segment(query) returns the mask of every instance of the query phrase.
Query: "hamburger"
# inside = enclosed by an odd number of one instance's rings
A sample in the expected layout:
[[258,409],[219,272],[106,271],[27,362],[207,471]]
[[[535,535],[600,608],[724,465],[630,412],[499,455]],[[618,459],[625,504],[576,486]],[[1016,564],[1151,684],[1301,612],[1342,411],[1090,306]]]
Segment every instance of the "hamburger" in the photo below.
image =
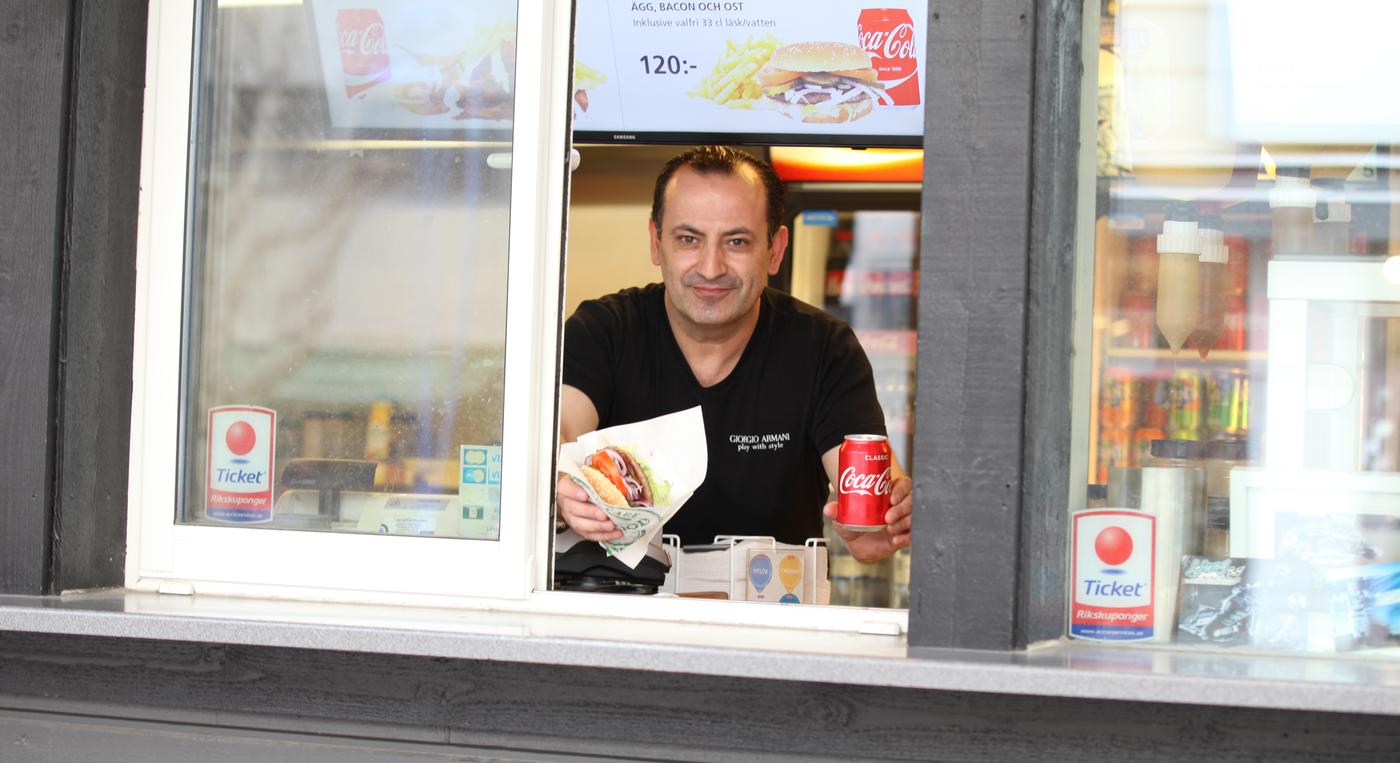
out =
[[599,499],[609,506],[620,507],[651,507],[659,503],[664,503],[669,492],[669,483],[658,483],[647,466],[629,449],[617,446],[600,449],[589,455],[580,469]]
[[892,102],[879,81],[868,55],[857,45],[834,42],[802,42],[781,47],[775,50],[767,65],[760,69],[756,76],[765,96],[781,111],[799,121],[811,123],[842,123],[856,120],[870,113],[877,101]]

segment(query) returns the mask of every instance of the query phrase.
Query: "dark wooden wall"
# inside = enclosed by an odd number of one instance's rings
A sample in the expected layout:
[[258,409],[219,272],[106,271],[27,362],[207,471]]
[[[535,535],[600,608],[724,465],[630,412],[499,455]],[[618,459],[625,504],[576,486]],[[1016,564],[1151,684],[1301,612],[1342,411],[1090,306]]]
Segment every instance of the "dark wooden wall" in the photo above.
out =
[[910,646],[1009,649],[1062,634],[1065,489],[1068,463],[1068,428],[1069,366],[1079,74],[1080,0],[987,0],[930,3],[928,33],[925,162],[916,415],[915,518],[911,572]]
[[6,0],[0,8],[0,134],[4,139],[0,149],[0,392],[0,536],[0,592],[41,593],[46,585],[49,554],[49,508],[52,502],[54,429],[53,393],[59,325],[56,307],[59,286],[57,253],[62,241],[65,194],[70,18],[65,4]]
[[[1363,761],[1400,759],[1400,721],[1394,718],[953,692],[938,692],[611,670],[205,644],[0,634],[0,709],[46,708],[112,719],[153,719],[201,727],[204,737],[221,728],[262,730],[270,746],[282,732],[324,734],[331,750],[337,736],[530,752],[657,760],[880,760],[1011,761],[1087,759],[1146,761],[1266,760],[1271,761]],[[155,760],[170,741],[152,733],[143,749]],[[334,759],[310,754],[297,760]]]
[[73,3],[71,96],[61,281],[63,285],[56,404],[58,439],[55,466],[58,487],[53,510],[52,591],[122,585],[124,563],[136,260],[136,245],[147,18],[145,0],[82,0]]
[[49,2],[6,0],[0,4],[0,134],[7,137],[0,158],[0,391],[0,553],[0,592],[33,594],[120,584],[124,554],[137,208],[147,3],[138,0]]
[[1073,342],[1077,228],[1079,126],[1081,109],[1083,0],[1055,0],[1036,4],[1035,79],[1029,163],[1031,167],[1025,309],[1024,426],[1018,547],[1018,581],[1011,642],[1020,647],[1063,636],[1068,602],[1067,536],[1073,388]]

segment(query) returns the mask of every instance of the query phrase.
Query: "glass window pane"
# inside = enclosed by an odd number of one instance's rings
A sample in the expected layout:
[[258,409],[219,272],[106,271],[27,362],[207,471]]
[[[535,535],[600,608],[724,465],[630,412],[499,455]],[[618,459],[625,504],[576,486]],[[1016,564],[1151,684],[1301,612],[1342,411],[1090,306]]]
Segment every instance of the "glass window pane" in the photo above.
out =
[[205,2],[200,23],[185,299],[185,365],[179,522],[200,524],[498,539],[499,495],[514,62],[515,2],[309,0],[300,4]]
[[[1400,47],[1354,45],[1353,24],[1400,21],[1400,11],[1384,3],[1341,0],[1319,16],[1309,4],[1195,0],[1102,0],[1098,62],[1097,207],[1095,224],[1090,409],[1087,413],[1088,499],[1072,516],[1072,637],[1295,652],[1393,654],[1400,641],[1400,325],[1400,261],[1391,256],[1400,238],[1399,184],[1393,146],[1400,137],[1400,113],[1385,81],[1400,63]],[[1306,41],[1277,56],[1284,39]]]
[[[807,294],[794,279],[793,294],[840,317],[852,327],[870,361],[892,453],[907,470],[913,463],[913,405],[915,389],[916,326],[919,212],[907,210],[868,210],[836,209],[833,220],[823,218],[829,210],[798,210],[794,222],[794,268],[798,257],[816,259],[816,269],[824,278],[819,293]],[[909,548],[877,563],[861,563],[850,554],[829,520],[823,524],[830,556],[831,603],[836,605],[903,608],[908,607]]]

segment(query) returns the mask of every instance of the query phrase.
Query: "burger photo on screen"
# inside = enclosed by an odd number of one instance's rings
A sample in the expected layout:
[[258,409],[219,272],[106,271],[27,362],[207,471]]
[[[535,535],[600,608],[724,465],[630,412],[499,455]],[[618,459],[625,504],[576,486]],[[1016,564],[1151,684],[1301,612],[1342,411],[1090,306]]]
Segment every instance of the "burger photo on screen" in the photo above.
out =
[[652,507],[667,504],[671,483],[655,479],[651,470],[632,449],[621,446],[611,446],[596,451],[587,456],[580,470],[599,499],[608,506],[619,508]]
[[777,48],[768,63],[755,75],[764,93],[780,111],[797,120],[809,123],[842,123],[857,120],[869,114],[878,101],[892,103],[877,75],[866,52],[857,45],[835,42],[801,42]]
[[575,119],[585,116],[589,108],[589,97],[588,92],[607,81],[606,75],[576,59],[574,68],[573,101],[573,115]]
[[507,36],[493,42],[475,63],[469,64],[471,54],[465,49],[443,54],[405,49],[412,58],[413,64],[400,65],[400,71],[408,71],[404,82],[393,87],[394,105],[421,116],[436,116],[451,113],[452,120],[482,119],[503,120],[513,115],[515,68],[515,40]]

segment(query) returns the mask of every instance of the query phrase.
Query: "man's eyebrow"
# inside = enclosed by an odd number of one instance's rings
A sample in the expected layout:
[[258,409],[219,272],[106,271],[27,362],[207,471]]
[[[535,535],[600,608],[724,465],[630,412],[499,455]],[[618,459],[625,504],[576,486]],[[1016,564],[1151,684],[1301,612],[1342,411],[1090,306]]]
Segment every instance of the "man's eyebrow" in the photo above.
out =
[[[690,234],[698,236],[705,235],[703,231],[691,225],[682,223],[675,226],[671,229],[672,235],[681,234]],[[754,230],[742,226],[724,231],[720,234],[720,238],[738,235],[746,235],[751,237],[755,236]]]

